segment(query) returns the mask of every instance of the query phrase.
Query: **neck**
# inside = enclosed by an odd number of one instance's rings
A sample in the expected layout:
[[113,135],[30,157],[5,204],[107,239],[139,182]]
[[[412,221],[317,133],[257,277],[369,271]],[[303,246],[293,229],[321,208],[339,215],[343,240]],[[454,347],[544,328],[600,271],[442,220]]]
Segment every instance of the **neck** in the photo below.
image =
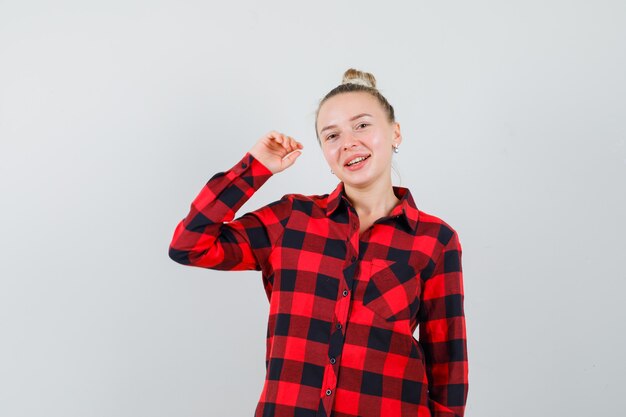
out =
[[349,186],[344,183],[344,188],[347,198],[356,210],[359,216],[370,216],[381,217],[389,214],[399,201],[395,194],[390,180],[386,182],[380,182],[363,187],[353,187]]

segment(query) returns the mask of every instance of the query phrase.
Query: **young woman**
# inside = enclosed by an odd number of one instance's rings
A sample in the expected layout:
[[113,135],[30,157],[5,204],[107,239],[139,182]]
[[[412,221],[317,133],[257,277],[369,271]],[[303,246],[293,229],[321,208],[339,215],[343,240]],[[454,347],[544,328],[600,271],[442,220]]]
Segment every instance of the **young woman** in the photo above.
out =
[[[266,377],[254,417],[391,417],[410,416],[462,417],[468,392],[468,369],[461,257],[462,249],[456,231],[442,219],[418,209],[409,189],[391,185],[391,162],[402,140],[399,124],[395,120],[393,108],[376,88],[374,76],[351,69],[345,72],[343,83],[322,98],[316,116],[316,134],[327,163],[340,182],[330,194],[316,195],[287,194],[273,203],[234,219],[236,211],[272,176],[290,167],[303,151],[303,145],[291,137],[275,131],[265,134],[233,168],[212,176],[191,205],[190,212],[176,227],[169,251],[170,257],[181,264],[223,270],[260,270],[269,304],[266,352]],[[419,327],[419,341],[412,336]]]

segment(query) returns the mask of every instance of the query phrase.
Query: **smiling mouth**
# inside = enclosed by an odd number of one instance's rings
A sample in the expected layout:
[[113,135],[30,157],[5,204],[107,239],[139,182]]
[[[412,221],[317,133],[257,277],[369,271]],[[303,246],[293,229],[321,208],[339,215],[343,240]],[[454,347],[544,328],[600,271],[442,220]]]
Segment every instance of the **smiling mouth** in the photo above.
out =
[[356,164],[360,163],[368,159],[371,155],[368,155],[364,157],[358,157],[346,164],[346,166],[352,166]]

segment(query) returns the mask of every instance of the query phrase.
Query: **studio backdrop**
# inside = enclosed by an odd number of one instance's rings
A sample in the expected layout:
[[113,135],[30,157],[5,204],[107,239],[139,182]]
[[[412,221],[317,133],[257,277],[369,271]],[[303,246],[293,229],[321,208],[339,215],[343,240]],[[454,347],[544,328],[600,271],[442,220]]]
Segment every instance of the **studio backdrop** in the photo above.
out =
[[0,416],[14,417],[252,416],[263,385],[268,304],[259,271],[225,272],[180,266],[167,256],[175,226],[187,213],[192,200],[212,175],[230,168],[269,130],[283,131],[304,143],[304,152],[292,168],[271,178],[237,213],[244,214],[289,193],[325,194],[337,185],[316,142],[314,124],[316,106],[350,66],[375,74],[379,88],[394,107],[404,136],[400,152],[394,156],[393,184],[410,188],[418,208],[441,217],[457,230],[462,245],[469,366],[468,417],[584,416],[619,415],[626,382],[623,293],[626,190],[626,3],[616,0],[495,2],[255,1],[0,1],[0,8],[0,283]]

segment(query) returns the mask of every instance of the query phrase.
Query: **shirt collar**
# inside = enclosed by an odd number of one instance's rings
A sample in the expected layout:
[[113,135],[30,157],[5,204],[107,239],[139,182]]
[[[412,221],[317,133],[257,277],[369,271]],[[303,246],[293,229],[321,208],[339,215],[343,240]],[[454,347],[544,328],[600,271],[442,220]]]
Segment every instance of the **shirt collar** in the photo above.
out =
[[[391,211],[390,216],[404,219],[407,225],[415,232],[419,218],[419,211],[409,189],[404,187],[394,186],[393,187],[394,192],[400,201]],[[327,215],[329,216],[339,208],[343,204],[347,207],[350,203],[345,193],[344,187],[344,183],[340,182],[334,190],[329,195],[327,201]]]

